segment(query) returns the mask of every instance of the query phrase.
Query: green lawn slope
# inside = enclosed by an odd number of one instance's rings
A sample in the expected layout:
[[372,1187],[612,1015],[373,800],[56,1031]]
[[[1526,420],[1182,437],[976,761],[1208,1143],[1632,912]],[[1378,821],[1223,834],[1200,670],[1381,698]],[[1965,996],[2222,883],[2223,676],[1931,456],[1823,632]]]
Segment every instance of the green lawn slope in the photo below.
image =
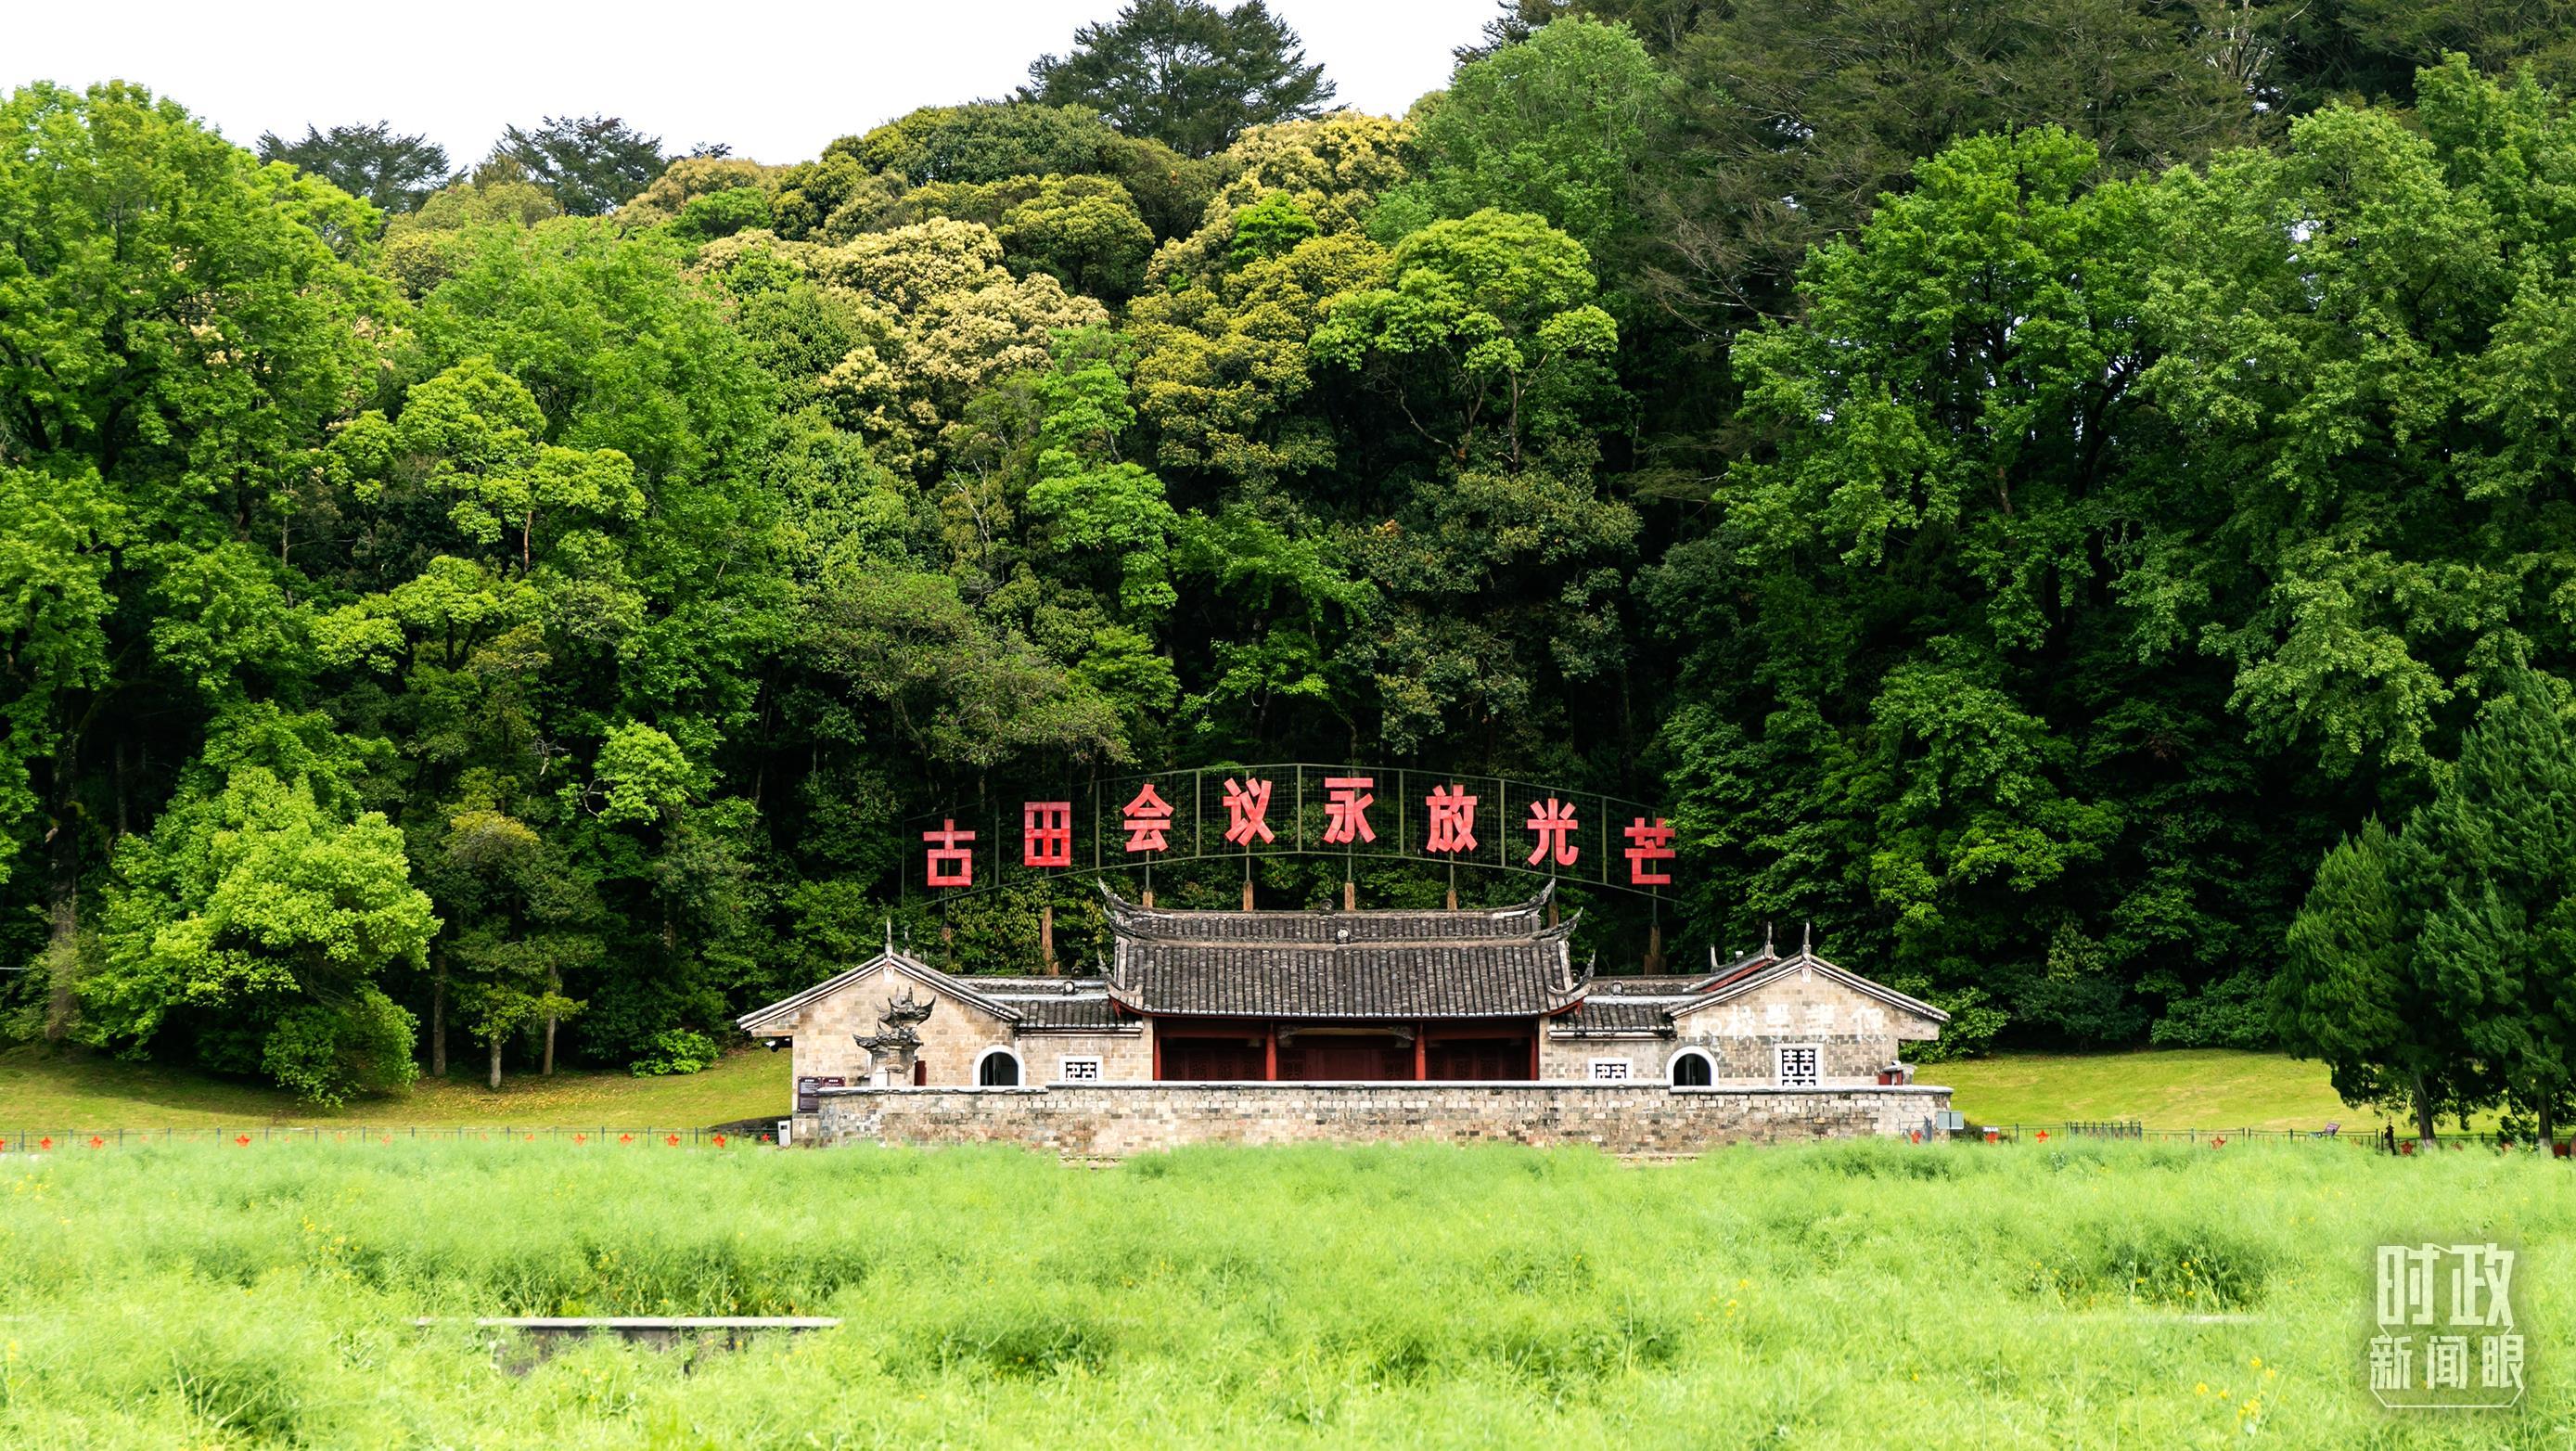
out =
[[613,1072],[563,1071],[550,1078],[513,1073],[496,1093],[475,1076],[421,1082],[406,1094],[362,1099],[339,1111],[316,1110],[280,1090],[153,1064],[136,1064],[79,1050],[23,1045],[0,1052],[0,1129],[201,1128],[266,1124],[345,1124],[582,1126],[687,1128],[785,1112],[792,1089],[787,1055],[754,1049],[736,1052],[699,1074],[648,1078]]
[[2377,1111],[2346,1106],[2335,1093],[2323,1064],[2276,1054],[2220,1049],[2075,1054],[2016,1053],[1922,1067],[1918,1080],[1952,1086],[1957,1110],[1978,1123],[2010,1125],[2103,1120],[2138,1120],[2151,1128],[2224,1130],[2243,1128],[2315,1130],[2339,1121],[2347,1134],[2375,1131],[2384,1118]]
[[[23,1045],[0,1052],[0,1129],[197,1128],[265,1124],[359,1124],[692,1127],[780,1113],[791,1091],[788,1057],[755,1049],[734,1053],[701,1075],[641,1079],[619,1073],[567,1071],[550,1078],[514,1073],[497,1094],[470,1075],[421,1084],[408,1094],[359,1101],[338,1112],[315,1111],[276,1089],[72,1050]],[[2071,1120],[2138,1119],[2151,1127],[2315,1129],[2339,1120],[2349,1133],[2376,1129],[2379,1115],[2340,1103],[2322,1065],[2272,1054],[2217,1049],[2088,1054],[2012,1054],[1925,1067],[1921,1079],[1954,1087],[1958,1109],[1980,1123],[2057,1123]]]

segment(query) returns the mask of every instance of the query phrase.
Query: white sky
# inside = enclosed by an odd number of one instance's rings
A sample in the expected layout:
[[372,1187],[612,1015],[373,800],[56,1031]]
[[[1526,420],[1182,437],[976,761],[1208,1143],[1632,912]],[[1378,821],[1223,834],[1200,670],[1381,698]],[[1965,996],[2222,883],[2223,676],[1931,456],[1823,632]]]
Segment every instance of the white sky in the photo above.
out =
[[[653,0],[619,4],[470,0],[414,5],[306,0],[90,0],[70,4],[0,3],[0,88],[43,78],[77,86],[113,77],[141,83],[181,103],[244,146],[268,129],[293,139],[306,125],[385,121],[444,145],[457,166],[479,161],[506,123],[532,124],[540,115],[616,114],[678,152],[703,143],[730,142],[733,154],[775,164],[814,157],[827,142],[928,104],[1007,96],[1039,53],[1065,51],[1076,25],[1115,14],[1124,0]],[[1422,93],[1446,84],[1453,47],[1471,40],[1499,7],[1491,0],[1270,0],[1339,87],[1340,103],[1397,115]]]

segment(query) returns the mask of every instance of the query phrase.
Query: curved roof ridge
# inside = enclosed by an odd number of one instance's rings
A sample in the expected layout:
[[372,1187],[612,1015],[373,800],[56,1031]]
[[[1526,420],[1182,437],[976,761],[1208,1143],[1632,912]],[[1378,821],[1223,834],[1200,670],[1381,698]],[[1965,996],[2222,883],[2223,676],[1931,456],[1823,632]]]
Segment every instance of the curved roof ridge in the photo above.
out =
[[1124,898],[1104,881],[1097,884],[1108,906],[1114,934],[1127,939],[1179,942],[1308,944],[1423,942],[1545,942],[1560,939],[1572,924],[1546,925],[1542,911],[1552,898],[1552,887],[1519,903],[1497,908],[1377,908],[1346,911],[1322,909],[1186,909],[1144,906]]

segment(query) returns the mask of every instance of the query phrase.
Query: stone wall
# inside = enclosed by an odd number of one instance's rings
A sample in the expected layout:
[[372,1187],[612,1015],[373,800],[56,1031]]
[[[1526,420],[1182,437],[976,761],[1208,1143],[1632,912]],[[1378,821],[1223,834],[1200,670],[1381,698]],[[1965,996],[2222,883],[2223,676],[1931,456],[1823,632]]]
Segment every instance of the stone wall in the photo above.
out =
[[936,1008],[917,1030],[922,1040],[918,1056],[930,1084],[973,1084],[977,1060],[987,1048],[1012,1045],[1010,1025],[986,1012],[940,992],[889,964],[804,1007],[793,1020],[768,1031],[791,1038],[795,1077],[838,1077],[854,1085],[865,1081],[871,1069],[870,1055],[853,1042],[854,1035],[874,1034],[888,1001],[909,994],[917,999],[936,1001]]
[[1023,1062],[1025,1083],[1046,1083],[1060,1078],[1063,1058],[1084,1056],[1101,1058],[1104,1079],[1126,1081],[1147,1081],[1153,1079],[1152,1021],[1142,1019],[1135,1029],[1120,1033],[1083,1032],[1053,1029],[1023,1029],[1014,1045]]
[[813,1142],[931,1145],[1006,1142],[1046,1149],[1070,1159],[1111,1158],[1202,1143],[1259,1145],[1382,1141],[1509,1142],[1543,1146],[1586,1144],[1624,1155],[1688,1155],[1729,1144],[1906,1134],[1950,1106],[1950,1089],[1928,1086],[1807,1090],[1731,1087],[1676,1089],[1642,1080],[1625,1086],[1564,1083],[1223,1084],[1112,1083],[997,1089],[849,1089],[824,1092]]
[[1588,1081],[1592,1076],[1592,1061],[1598,1059],[1628,1059],[1631,1080],[1661,1083],[1665,1078],[1665,1063],[1674,1046],[1664,1037],[1561,1037],[1549,1031],[1542,1036],[1540,1074],[1545,1080]]

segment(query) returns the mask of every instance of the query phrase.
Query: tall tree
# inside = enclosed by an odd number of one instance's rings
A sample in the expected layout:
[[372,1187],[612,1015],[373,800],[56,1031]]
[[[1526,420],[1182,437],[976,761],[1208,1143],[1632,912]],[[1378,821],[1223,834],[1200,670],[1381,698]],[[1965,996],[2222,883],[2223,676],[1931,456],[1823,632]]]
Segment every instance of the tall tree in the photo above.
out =
[[1023,101],[1090,107],[1123,133],[1164,141],[1185,156],[1206,157],[1223,150],[1248,127],[1319,115],[1336,95],[1320,64],[1309,64],[1296,33],[1270,13],[1263,0],[1247,0],[1226,11],[1202,0],[1132,0],[1114,21],[1081,26],[1069,55],[1043,55],[1030,66],[1031,81],[1018,92]]
[[270,131],[258,137],[257,153],[262,161],[281,161],[321,178],[391,214],[411,211],[449,179],[449,159],[446,150],[422,136],[394,132],[387,120],[370,125],[339,125],[324,131],[309,124],[303,138],[289,143]]
[[149,835],[129,838],[117,856],[117,879],[105,916],[103,964],[80,985],[88,1012],[84,1037],[143,1050],[165,1026],[184,1026],[209,1068],[263,1071],[313,1102],[336,1105],[353,1092],[403,1086],[413,1080],[413,1019],[384,992],[380,979],[397,966],[420,967],[439,924],[428,897],[411,884],[401,833],[378,812],[352,812],[347,782],[328,769],[286,782],[265,765],[243,760],[223,772],[201,770]]
[[1625,26],[1572,17],[1550,24],[1526,41],[1460,66],[1446,91],[1425,97],[1414,112],[1418,179],[1391,192],[1370,222],[1373,234],[1387,241],[1433,218],[1465,216],[1488,207],[1538,214],[1585,246],[1596,268],[1605,268],[1636,227],[1639,191],[1664,98],[1665,77],[1639,41]]
[[0,826],[47,857],[46,912],[58,950],[80,929],[79,896],[101,846],[127,817],[131,761],[161,721],[163,752],[186,758],[204,719],[234,696],[301,672],[300,614],[291,597],[297,552],[316,543],[301,510],[312,501],[327,428],[373,385],[380,363],[370,324],[387,291],[334,251],[331,240],[373,233],[374,209],[310,178],[260,164],[171,103],[122,83],[76,92],[40,83],[0,103],[0,346],[0,501],[11,541],[0,581],[35,606],[10,622],[10,734],[0,754]]
[[658,137],[644,135],[615,116],[546,117],[534,128],[507,127],[478,176],[515,174],[548,189],[568,215],[604,216],[645,189],[669,163]]

